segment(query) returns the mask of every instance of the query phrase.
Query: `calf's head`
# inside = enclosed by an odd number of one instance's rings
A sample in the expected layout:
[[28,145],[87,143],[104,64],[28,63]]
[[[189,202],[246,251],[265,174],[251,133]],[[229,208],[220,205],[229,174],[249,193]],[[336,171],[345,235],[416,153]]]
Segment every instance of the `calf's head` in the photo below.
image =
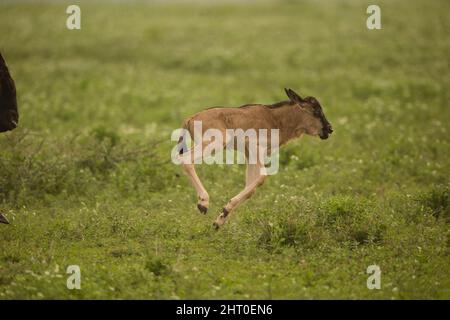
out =
[[307,134],[311,135],[318,136],[322,139],[327,139],[333,130],[331,125],[326,118],[321,106],[319,102],[316,98],[310,96],[302,98],[296,93],[290,89],[285,89],[287,95],[291,101],[297,105],[304,111],[303,124]]
[[0,132],[12,130],[17,127],[19,119],[18,111],[17,109],[16,90],[14,82],[10,75],[4,59],[0,53]]

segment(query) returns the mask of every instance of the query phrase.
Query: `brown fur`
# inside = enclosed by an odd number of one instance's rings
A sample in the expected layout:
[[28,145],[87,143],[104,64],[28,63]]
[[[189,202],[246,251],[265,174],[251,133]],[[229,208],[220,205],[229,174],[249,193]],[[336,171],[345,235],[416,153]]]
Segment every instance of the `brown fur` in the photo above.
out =
[[19,118],[17,107],[16,94],[16,90],[14,81],[10,75],[9,71],[6,65],[5,61],[0,52],[0,132],[12,130],[17,127],[18,122]]
[[231,129],[242,129],[245,131],[249,129],[253,129],[257,130],[262,129],[280,129],[280,147],[289,141],[299,137],[304,134],[315,136],[321,135],[323,127],[321,120],[313,115],[312,107],[307,106],[302,108],[290,101],[286,101],[273,105],[251,104],[242,106],[238,108],[218,107],[210,108],[200,112],[186,119],[183,124],[183,128],[187,128],[192,138],[194,135],[194,121],[202,121],[202,129],[205,131],[210,128],[222,130]]
[[[17,127],[18,122],[19,118],[17,107],[16,94],[16,90],[14,81],[11,77],[5,61],[0,52],[0,132],[10,131]],[[9,223],[5,216],[0,212],[0,223],[9,224]]]
[[[187,129],[192,137],[194,137],[194,121],[202,121],[202,134],[209,129],[219,129],[225,138],[226,129],[241,129],[245,131],[249,129],[267,129],[270,138],[271,129],[279,129],[279,146],[285,145],[289,141],[305,134],[326,139],[333,131],[330,124],[327,120],[318,101],[313,97],[307,97],[303,99],[291,89],[285,89],[290,100],[269,105],[257,104],[247,104],[238,108],[220,107],[213,107],[200,112],[186,119],[183,124],[183,128]],[[265,165],[261,162],[255,165],[248,165],[247,174],[246,188],[229,202],[214,224],[216,228],[220,227],[232,211],[241,203],[250,197],[265,180],[266,176],[260,174],[260,170]],[[197,175],[192,163],[182,162],[184,169],[197,191],[199,202],[198,209],[205,214],[209,204],[209,196]],[[187,151],[185,137],[180,137],[180,142],[184,145],[180,150],[180,158],[190,157],[192,161],[195,156],[193,149]],[[210,142],[202,141],[197,143],[206,144]]]

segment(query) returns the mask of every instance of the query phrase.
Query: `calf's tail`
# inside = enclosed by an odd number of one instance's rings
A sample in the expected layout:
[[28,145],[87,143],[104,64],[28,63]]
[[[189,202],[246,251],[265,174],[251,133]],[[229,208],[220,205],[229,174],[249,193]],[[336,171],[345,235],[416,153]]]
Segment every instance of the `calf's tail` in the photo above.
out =
[[189,124],[190,118],[183,123],[182,132],[182,133],[179,138],[178,143],[178,151],[180,155],[181,155],[188,151],[187,140],[188,142],[189,136]]

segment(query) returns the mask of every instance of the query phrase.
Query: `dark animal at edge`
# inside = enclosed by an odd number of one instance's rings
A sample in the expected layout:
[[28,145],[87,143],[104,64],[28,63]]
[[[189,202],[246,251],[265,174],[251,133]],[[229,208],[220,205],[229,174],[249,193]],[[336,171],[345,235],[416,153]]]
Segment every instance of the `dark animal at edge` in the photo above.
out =
[[[3,57],[0,52],[0,132],[10,131],[14,129],[18,126],[19,119],[19,115],[17,106],[16,91],[15,83],[10,74],[5,61]],[[5,216],[0,212],[0,223],[9,224],[9,223]]]

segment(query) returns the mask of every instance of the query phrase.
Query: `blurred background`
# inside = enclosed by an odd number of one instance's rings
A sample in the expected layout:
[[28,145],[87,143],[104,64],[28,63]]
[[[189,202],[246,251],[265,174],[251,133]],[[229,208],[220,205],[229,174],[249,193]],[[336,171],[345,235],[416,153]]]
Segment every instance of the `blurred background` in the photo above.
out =
[[[382,30],[367,30],[366,25],[368,1],[51,1],[0,1],[0,49],[16,82],[20,115],[19,129],[0,136],[0,210],[9,218],[12,226],[0,226],[0,298],[219,298],[370,298],[449,298],[448,240],[450,151],[449,126],[449,1],[380,1]],[[212,206],[207,216],[197,214],[195,194],[181,170],[170,162],[170,134],[188,116],[209,106],[238,106],[248,103],[272,103],[287,99],[282,88],[289,87],[301,94],[317,97],[336,133],[326,141],[307,137],[286,146],[281,153],[280,172],[259,189],[254,197],[240,207],[222,231],[214,234],[211,225],[222,206],[244,186],[244,166],[199,166],[198,172],[210,194]],[[67,290],[65,268],[70,264],[80,265],[83,276],[82,290]],[[383,273],[382,290],[366,289],[366,267],[378,263]],[[67,7],[73,3],[81,7],[81,30],[66,29]]]

